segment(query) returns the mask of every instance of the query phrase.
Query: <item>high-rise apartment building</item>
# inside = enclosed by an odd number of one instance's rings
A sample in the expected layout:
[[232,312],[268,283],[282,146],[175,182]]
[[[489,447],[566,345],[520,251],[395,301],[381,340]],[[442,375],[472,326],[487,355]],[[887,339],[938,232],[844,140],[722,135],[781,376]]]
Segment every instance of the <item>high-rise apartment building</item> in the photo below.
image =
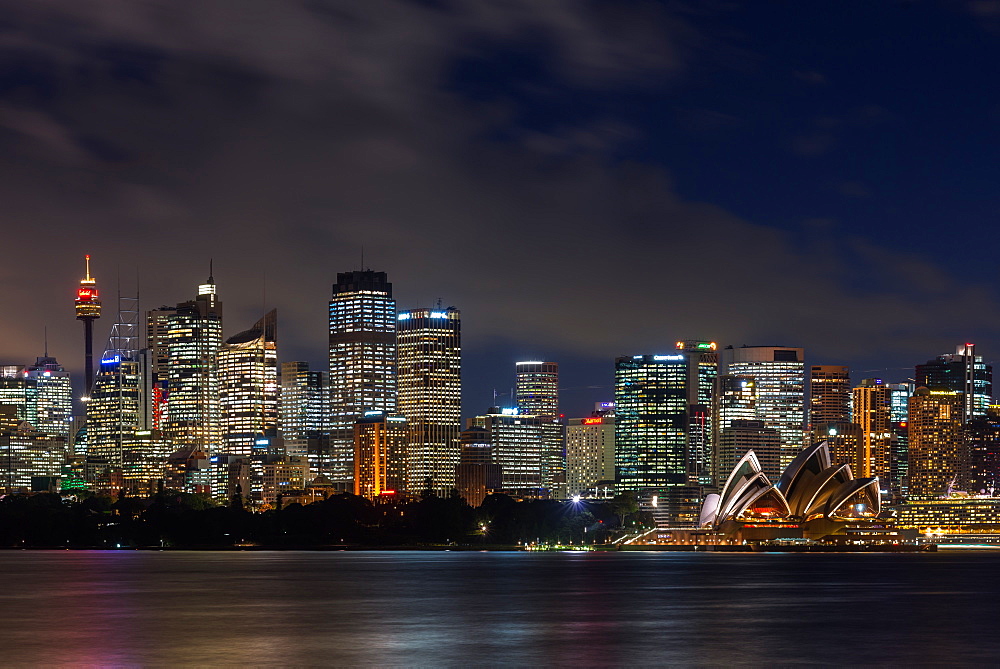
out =
[[278,414],[277,333],[277,310],[271,310],[249,329],[227,339],[218,352],[217,359],[222,419],[222,452],[231,455],[248,457],[271,452],[277,436]]
[[756,417],[764,422],[766,426],[778,430],[782,440],[781,467],[786,467],[802,448],[805,434],[805,378],[804,353],[803,348],[764,346],[744,346],[737,348],[727,347],[720,352],[720,373],[754,379],[756,383]]
[[380,411],[371,411],[356,421],[354,428],[354,454],[353,458],[354,472],[354,494],[373,499],[387,495],[395,495],[401,491],[406,481],[406,458],[408,431],[406,417],[388,414]]
[[368,411],[380,411],[389,414],[397,414],[396,347],[396,306],[392,296],[392,284],[387,281],[386,273],[362,270],[338,274],[329,305],[329,347],[331,407],[330,423],[331,470],[328,476],[335,482],[351,481],[354,474],[354,423]]
[[455,475],[460,456],[461,404],[461,323],[459,310],[452,307],[439,309],[413,309],[400,312],[397,317],[397,356],[398,412],[407,419],[410,432],[407,449],[407,490],[414,493],[429,488],[445,495],[455,486]]
[[34,399],[35,403],[33,428],[38,432],[48,435],[62,438],[68,441],[72,419],[72,390],[70,374],[58,362],[55,358],[46,356],[37,358],[35,364],[28,367],[24,375],[27,380],[34,383],[35,390]]
[[[216,357],[222,344],[222,302],[218,299],[214,277],[210,275],[206,283],[199,286],[197,298],[178,304],[174,313],[167,314],[167,382],[166,419],[163,426],[166,436],[179,448],[190,447],[211,456],[221,448],[221,415]],[[162,354],[155,352],[154,357],[162,361]],[[160,343],[150,347],[156,351]]]
[[814,427],[824,423],[847,422],[851,420],[851,390],[849,368],[845,366],[827,365],[815,365],[810,367],[810,386],[809,419],[810,425]]
[[909,498],[917,500],[933,499],[945,494],[961,474],[961,452],[963,447],[964,397],[959,391],[943,390],[931,390],[920,386],[909,400]]
[[992,366],[985,363],[982,357],[976,354],[975,345],[968,343],[956,347],[956,353],[942,355],[922,365],[917,365],[915,378],[917,387],[923,386],[933,390],[949,390],[963,393],[963,410],[967,418],[985,416],[992,401]]

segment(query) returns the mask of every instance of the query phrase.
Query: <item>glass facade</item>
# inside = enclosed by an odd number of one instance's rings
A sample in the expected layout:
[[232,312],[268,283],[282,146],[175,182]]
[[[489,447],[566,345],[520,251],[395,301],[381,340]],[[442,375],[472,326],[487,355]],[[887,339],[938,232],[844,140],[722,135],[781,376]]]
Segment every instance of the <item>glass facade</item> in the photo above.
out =
[[461,323],[459,310],[451,307],[445,309],[417,309],[400,312],[397,317],[398,374],[398,411],[407,419],[409,430],[406,489],[412,493],[429,488],[446,495],[455,485],[456,469],[460,456],[461,400]]
[[217,298],[215,283],[210,276],[208,283],[201,285],[196,299],[179,304],[174,313],[168,313],[166,338],[167,356],[166,369],[167,377],[166,418],[163,422],[164,432],[177,448],[193,447],[207,454],[215,453],[221,446],[221,413],[216,365],[216,357],[222,343],[222,304]]
[[396,305],[392,297],[392,286],[385,273],[364,270],[338,274],[329,306],[329,378],[331,398],[330,428],[331,469],[329,476],[333,482],[347,482],[353,480],[354,424],[367,411],[382,411],[389,414],[397,414],[396,351]]
[[803,446],[805,434],[805,378],[804,353],[802,348],[760,346],[745,346],[738,348],[728,347],[722,350],[720,361],[720,373],[754,379],[756,386],[756,418],[764,422],[766,427],[776,429],[781,437],[781,468],[787,467]]

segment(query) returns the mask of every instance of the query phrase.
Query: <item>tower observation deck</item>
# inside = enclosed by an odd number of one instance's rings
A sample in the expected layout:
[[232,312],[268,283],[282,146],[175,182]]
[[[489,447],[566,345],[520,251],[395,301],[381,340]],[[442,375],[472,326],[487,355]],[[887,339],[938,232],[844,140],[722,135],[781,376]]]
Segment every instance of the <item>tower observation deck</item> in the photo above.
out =
[[90,255],[85,255],[86,277],[80,281],[75,300],[76,319],[84,322],[85,330],[85,377],[84,400],[88,399],[93,387],[94,377],[93,354],[93,321],[101,317],[101,304],[95,279],[90,274]]

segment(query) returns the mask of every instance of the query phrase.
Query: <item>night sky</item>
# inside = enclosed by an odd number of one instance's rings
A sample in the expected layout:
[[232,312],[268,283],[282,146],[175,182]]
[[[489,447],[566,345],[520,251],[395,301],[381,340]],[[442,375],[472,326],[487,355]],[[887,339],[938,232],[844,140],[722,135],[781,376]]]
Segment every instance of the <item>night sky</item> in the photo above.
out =
[[0,362],[24,364],[41,354],[47,324],[50,352],[76,373],[82,370],[82,325],[73,320],[72,298],[88,252],[106,304],[95,338],[99,353],[113,320],[116,281],[148,308],[192,298],[213,257],[228,336],[251,326],[265,307],[279,309],[279,357],[326,365],[327,302],[336,273],[365,265],[389,273],[400,309],[427,306],[438,299],[463,310],[466,415],[490,406],[493,392],[509,393],[516,359],[551,359],[562,363],[565,412],[578,415],[609,395],[615,355],[666,352],[678,338],[710,338],[722,343],[804,346],[810,364],[850,364],[856,381],[871,375],[898,382],[912,375],[912,366],[970,340],[990,362],[1000,349],[996,253],[999,231],[1000,1],[587,2],[572,0],[169,0],[0,0],[0,203],[3,220]]

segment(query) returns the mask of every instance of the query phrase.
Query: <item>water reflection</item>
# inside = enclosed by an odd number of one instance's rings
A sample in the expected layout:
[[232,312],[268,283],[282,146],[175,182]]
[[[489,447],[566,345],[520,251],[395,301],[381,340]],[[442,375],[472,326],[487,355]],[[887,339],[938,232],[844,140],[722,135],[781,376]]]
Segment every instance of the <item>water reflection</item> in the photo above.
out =
[[0,641],[5,665],[52,664],[455,665],[459,664],[562,665],[849,663],[870,664],[988,662],[1000,655],[1000,643],[993,634],[1000,555],[985,553],[899,555],[523,553],[177,552],[54,552],[0,551],[3,586],[0,590]]

